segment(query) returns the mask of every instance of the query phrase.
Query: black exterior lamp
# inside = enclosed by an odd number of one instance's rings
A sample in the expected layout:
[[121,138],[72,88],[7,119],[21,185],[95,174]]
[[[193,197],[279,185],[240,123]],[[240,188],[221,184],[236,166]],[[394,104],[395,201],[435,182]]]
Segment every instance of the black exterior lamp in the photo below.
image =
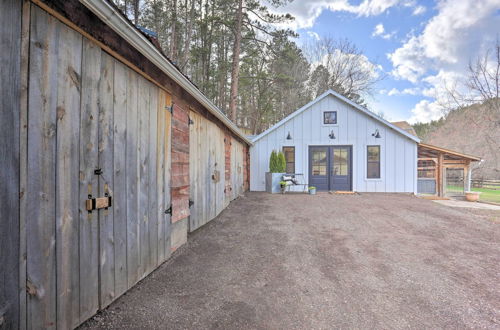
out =
[[329,135],[329,138],[332,139],[336,139],[335,135],[333,130],[332,129]]
[[372,136],[374,136],[376,138],[381,138],[381,136],[378,129],[377,128],[373,134],[372,132]]
[[292,138],[291,134],[290,133],[289,131],[288,134],[286,138],[287,140],[291,140]]

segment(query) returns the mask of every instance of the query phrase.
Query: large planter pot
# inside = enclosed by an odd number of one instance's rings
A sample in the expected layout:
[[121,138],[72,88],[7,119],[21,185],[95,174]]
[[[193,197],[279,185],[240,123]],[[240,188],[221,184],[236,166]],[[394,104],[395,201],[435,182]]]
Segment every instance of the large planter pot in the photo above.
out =
[[473,202],[477,202],[479,199],[479,195],[482,193],[480,192],[468,191],[464,193],[467,201]]
[[285,173],[276,173],[266,172],[266,192],[274,194],[277,193],[281,193],[281,190],[280,181],[282,181],[282,178]]
[[316,188],[312,188],[312,187],[308,189],[309,194],[312,195],[316,195]]

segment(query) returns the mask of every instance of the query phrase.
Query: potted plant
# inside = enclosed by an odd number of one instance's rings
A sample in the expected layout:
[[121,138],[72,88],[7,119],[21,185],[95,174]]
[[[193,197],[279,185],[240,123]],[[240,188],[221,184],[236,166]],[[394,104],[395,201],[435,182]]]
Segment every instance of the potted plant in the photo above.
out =
[[479,200],[479,196],[481,193],[482,192],[472,191],[466,191],[465,194],[466,200],[472,202],[477,202]]
[[308,187],[309,194],[311,195],[315,195],[316,193],[316,187],[312,186]]
[[287,182],[285,181],[280,181],[280,186],[282,195],[284,193],[287,185]]
[[269,172],[266,172],[266,191],[269,193],[277,193],[281,192],[281,185],[280,183],[284,174],[285,174],[286,166],[285,158],[282,152],[277,152],[273,150],[270,156],[269,167]]

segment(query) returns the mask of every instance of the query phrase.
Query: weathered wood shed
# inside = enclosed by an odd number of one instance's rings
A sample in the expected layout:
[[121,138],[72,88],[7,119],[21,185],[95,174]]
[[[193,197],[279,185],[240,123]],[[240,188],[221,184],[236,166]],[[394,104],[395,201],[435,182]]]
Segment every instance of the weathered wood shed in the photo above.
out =
[[250,142],[163,54],[153,42],[106,0],[5,0],[0,3],[0,82],[0,169],[0,324],[0,328],[74,328],[113,301],[164,262],[187,238],[187,234],[217,216],[229,202],[248,188],[248,149]]

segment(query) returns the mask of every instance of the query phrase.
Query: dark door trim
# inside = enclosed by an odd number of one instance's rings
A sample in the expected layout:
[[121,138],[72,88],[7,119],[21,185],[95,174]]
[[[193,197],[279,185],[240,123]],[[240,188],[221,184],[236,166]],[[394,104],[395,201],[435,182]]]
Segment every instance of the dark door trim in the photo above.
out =
[[[353,187],[353,166],[352,161],[353,157],[352,152],[353,148],[352,145],[310,145],[308,148],[308,183],[310,186],[314,186],[319,190],[323,191],[340,190],[352,191]],[[347,178],[340,176],[336,176],[332,173],[334,162],[334,150],[340,148],[347,148],[349,154],[348,157],[348,173]],[[321,151],[326,152],[326,175],[313,175],[313,151]],[[341,181],[334,182],[339,179]]]

